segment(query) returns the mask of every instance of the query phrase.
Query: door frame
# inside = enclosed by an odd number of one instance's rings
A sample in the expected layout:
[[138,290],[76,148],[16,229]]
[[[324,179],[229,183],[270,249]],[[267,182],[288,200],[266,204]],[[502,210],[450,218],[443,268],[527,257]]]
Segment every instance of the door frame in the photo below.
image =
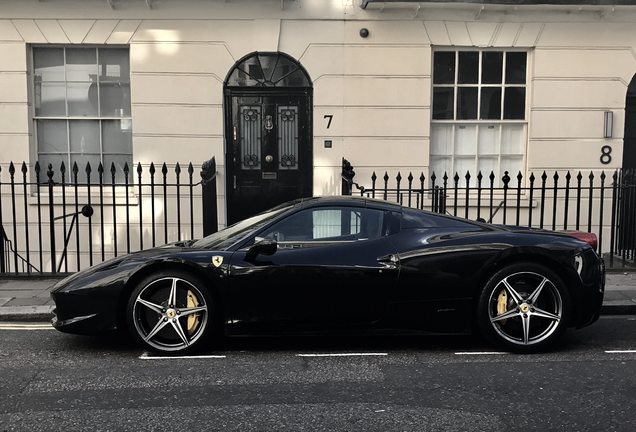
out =
[[278,88],[262,87],[236,87],[224,86],[224,107],[223,111],[224,119],[224,146],[225,168],[225,197],[226,225],[229,225],[230,201],[233,191],[233,184],[232,180],[235,168],[232,158],[233,144],[234,143],[232,117],[233,113],[232,98],[237,97],[257,97],[280,96],[294,96],[306,98],[307,110],[307,134],[309,149],[307,153],[310,157],[309,166],[311,167],[309,173],[307,173],[308,185],[313,194],[314,167],[313,163],[314,151],[313,139],[313,88],[302,88],[282,87]]

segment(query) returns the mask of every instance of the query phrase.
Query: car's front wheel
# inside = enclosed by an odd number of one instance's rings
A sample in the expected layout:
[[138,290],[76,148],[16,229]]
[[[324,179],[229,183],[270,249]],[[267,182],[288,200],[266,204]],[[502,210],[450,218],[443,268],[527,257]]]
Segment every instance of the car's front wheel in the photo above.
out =
[[213,299],[201,281],[185,273],[172,271],[154,274],[141,281],[133,291],[127,305],[127,324],[134,338],[151,350],[164,353],[190,353],[202,348],[211,332],[213,308]]
[[570,296],[565,285],[556,273],[541,265],[530,263],[518,263],[504,268],[491,277],[481,294],[478,306],[478,319],[481,332],[489,340],[511,351],[524,353],[541,352],[553,346],[561,337],[566,329],[571,310]]

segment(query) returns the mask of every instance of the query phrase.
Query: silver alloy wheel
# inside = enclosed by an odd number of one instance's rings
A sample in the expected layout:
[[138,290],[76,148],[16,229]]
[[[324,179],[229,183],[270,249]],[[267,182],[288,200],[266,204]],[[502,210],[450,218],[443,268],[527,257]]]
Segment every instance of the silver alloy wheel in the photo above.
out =
[[537,344],[549,338],[557,329],[562,318],[563,310],[563,300],[555,284],[546,277],[540,274],[532,272],[519,272],[507,276],[497,283],[491,293],[488,304],[488,311],[490,322],[497,334],[506,340],[515,344],[524,346]]
[[152,281],[142,289],[135,300],[132,312],[134,325],[139,336],[149,345],[161,351],[179,351],[187,348],[197,341],[204,333],[208,318],[208,307],[202,294],[193,284],[186,280],[176,277],[167,277]]

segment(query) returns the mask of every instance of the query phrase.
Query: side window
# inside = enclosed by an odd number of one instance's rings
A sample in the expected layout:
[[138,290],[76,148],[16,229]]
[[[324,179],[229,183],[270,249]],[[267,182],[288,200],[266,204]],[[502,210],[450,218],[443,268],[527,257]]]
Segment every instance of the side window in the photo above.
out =
[[326,208],[314,208],[301,211],[292,215],[276,224],[263,233],[262,237],[284,242],[336,241],[352,241],[374,239],[382,236],[384,217],[384,212],[379,210],[353,207],[330,207]]

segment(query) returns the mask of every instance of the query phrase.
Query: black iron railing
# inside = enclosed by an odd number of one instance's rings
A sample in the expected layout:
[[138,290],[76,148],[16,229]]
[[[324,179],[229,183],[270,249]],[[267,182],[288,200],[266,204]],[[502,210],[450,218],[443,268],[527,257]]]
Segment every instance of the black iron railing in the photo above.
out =
[[7,166],[0,166],[0,273],[64,273],[73,272],[109,258],[166,243],[196,238],[217,231],[216,162],[214,158],[202,164],[200,174],[195,176],[195,166],[190,162],[184,170],[178,162],[172,166],[138,163],[133,172],[126,163],[119,169],[114,163],[108,168],[100,163],[95,171],[88,162],[80,176],[80,169],[75,162],[70,170],[62,163],[56,171],[50,163],[44,171],[37,161],[31,170],[25,162],[18,166],[12,162]]
[[513,178],[507,171],[500,178],[492,172],[484,176],[480,171],[475,177],[468,172],[461,177],[457,172],[451,178],[445,173],[439,178],[434,172],[427,176],[422,172],[416,177],[411,172],[404,178],[400,172],[390,175],[387,170],[381,178],[374,171],[365,186],[361,185],[350,162],[343,158],[342,173],[342,191],[344,195],[359,194],[367,197],[397,202],[403,205],[491,223],[554,230],[581,230],[595,233],[598,238],[598,250],[608,255],[608,264],[613,267],[615,259],[620,259],[620,265],[634,264],[636,256],[636,170],[615,170],[608,175],[603,171],[587,174],[556,171],[551,175],[544,171],[538,176],[531,172],[527,178],[520,172]]

